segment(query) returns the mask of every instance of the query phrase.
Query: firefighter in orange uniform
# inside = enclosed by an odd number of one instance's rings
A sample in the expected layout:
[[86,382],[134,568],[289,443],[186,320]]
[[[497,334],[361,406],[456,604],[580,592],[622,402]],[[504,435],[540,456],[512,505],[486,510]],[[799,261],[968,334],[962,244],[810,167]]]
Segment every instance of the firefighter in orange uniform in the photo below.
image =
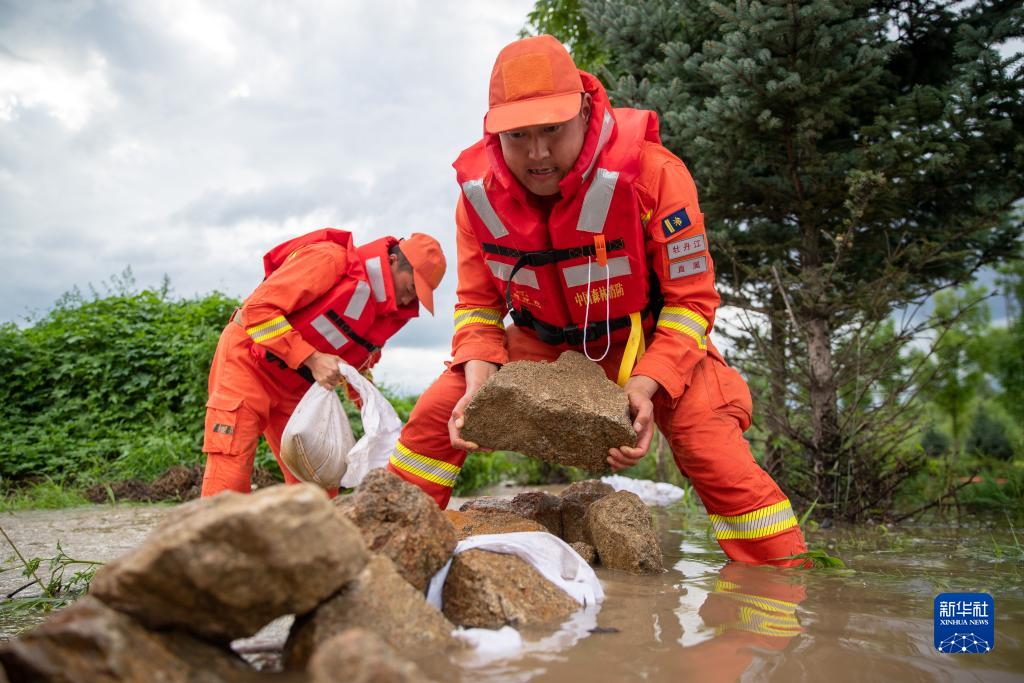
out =
[[[655,423],[669,439],[675,460],[704,502],[720,545],[731,559],[757,563],[800,564],[778,560],[807,550],[788,498],[753,458],[743,432],[751,422],[751,398],[743,378],[724,362],[709,337],[719,299],[695,186],[684,164],[661,144],[654,112],[612,107],[599,80],[577,68],[561,44],[550,35],[515,41],[500,52],[492,72],[484,138],[463,152],[454,164],[461,190],[457,211],[458,284],[452,364],[418,401],[394,451],[388,468],[422,488],[445,508],[470,444],[460,438],[463,410],[477,389],[503,364],[513,359],[554,360],[564,349],[582,350],[625,388],[639,437],[637,446],[610,449],[608,463],[617,470],[637,463],[648,450]],[[514,324],[504,328],[506,313]]]
[[203,451],[208,454],[201,495],[208,496],[226,490],[249,492],[254,457],[260,433],[266,437],[288,484],[298,481],[279,460],[281,434],[296,405],[314,380],[331,389],[343,380],[338,368],[339,359],[365,372],[380,358],[382,344],[418,314],[420,303],[433,315],[433,292],[442,280],[447,264],[435,238],[414,232],[406,241],[387,236],[357,248],[349,232],[325,228],[288,241],[273,249],[264,256],[265,279],[233,315],[221,335],[211,368]]

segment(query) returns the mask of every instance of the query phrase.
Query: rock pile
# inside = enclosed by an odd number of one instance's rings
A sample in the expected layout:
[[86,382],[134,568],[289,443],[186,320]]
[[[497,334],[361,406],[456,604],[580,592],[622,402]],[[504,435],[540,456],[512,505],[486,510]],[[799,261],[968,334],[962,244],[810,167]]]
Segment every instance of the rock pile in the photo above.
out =
[[632,427],[626,395],[615,383],[608,380],[600,367],[576,351],[564,351],[556,362],[517,361],[506,364],[477,392],[465,412],[465,425],[461,432],[463,438],[486,448],[517,451],[536,458],[597,472],[608,471],[607,458],[609,448],[635,445],[637,437]]
[[[579,608],[575,601],[520,558],[476,549],[455,556],[443,590],[444,614],[427,603],[423,591],[432,575],[452,558],[458,531],[425,493],[381,469],[372,473],[355,493],[331,502],[320,488],[309,484],[273,487],[248,495],[226,493],[182,505],[136,549],[104,566],[93,579],[90,594],[20,638],[0,646],[0,681],[42,681],[201,681],[234,683],[277,676],[317,683],[335,680],[418,683],[428,680],[416,666],[401,657],[430,659],[460,646],[452,635],[455,625],[496,627],[559,621]],[[563,498],[532,494],[512,502],[512,508],[539,521],[502,511],[454,513],[471,519],[458,528],[460,534],[516,524],[543,531],[561,525]],[[286,675],[257,671],[230,648],[231,641],[250,636],[269,622],[289,613],[296,616],[282,651]]]
[[598,480],[587,480],[571,484],[558,496],[540,492],[522,493],[512,499],[482,498],[469,501],[456,512],[447,512],[461,538],[480,534],[513,531],[533,531],[546,530],[562,538],[591,565],[599,562],[602,566],[638,574],[650,574],[663,572],[662,555],[649,509],[636,494],[623,491],[616,493],[611,486]]

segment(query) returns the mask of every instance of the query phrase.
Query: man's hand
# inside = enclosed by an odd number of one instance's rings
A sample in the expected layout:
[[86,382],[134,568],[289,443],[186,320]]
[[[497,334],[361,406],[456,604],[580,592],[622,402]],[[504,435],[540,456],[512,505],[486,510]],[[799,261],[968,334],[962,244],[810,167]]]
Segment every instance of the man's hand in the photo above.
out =
[[316,382],[325,388],[333,390],[343,381],[343,376],[339,369],[339,362],[345,362],[339,357],[334,355],[323,353],[315,350],[303,363],[311,372]]
[[477,444],[463,440],[460,435],[460,431],[464,424],[464,412],[475,394],[486,381],[498,371],[498,365],[486,361],[476,360],[470,360],[463,365],[466,382],[466,391],[454,407],[448,425],[451,444],[455,448],[465,450],[475,450],[479,448]]
[[637,445],[633,447],[624,446],[609,449],[609,457],[607,461],[614,471],[630,467],[638,463],[646,453],[652,440],[654,428],[652,397],[660,387],[656,381],[648,377],[638,375],[629,379],[624,388],[628,398],[631,416],[634,420],[633,427],[638,437]]

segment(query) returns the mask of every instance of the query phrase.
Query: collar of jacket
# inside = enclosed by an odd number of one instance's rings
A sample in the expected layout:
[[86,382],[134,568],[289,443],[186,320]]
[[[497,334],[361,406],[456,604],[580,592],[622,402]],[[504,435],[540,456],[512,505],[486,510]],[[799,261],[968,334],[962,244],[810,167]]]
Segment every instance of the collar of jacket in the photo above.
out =
[[[598,144],[603,123],[606,113],[614,120],[615,116],[605,89],[599,80],[590,74],[581,70],[580,75],[584,85],[584,90],[592,96],[592,108],[584,143],[573,167],[559,184],[561,197],[558,203],[572,199],[584,183],[583,173],[592,166],[595,156],[599,153]],[[485,143],[490,168],[496,180],[513,196],[523,203],[527,203],[527,191],[512,174],[503,158],[498,134],[485,134]],[[618,128],[617,121],[607,143],[613,142],[617,134]]]

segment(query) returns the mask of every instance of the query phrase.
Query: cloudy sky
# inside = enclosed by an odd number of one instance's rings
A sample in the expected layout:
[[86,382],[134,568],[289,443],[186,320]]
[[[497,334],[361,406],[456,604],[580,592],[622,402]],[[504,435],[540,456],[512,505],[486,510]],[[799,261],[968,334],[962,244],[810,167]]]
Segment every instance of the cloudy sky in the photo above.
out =
[[[454,256],[453,215],[457,189],[450,163],[481,134],[490,68],[499,49],[517,36],[533,0],[465,1],[361,1],[152,0],[131,2],[0,0],[0,234],[6,247],[6,266],[0,270],[0,320],[17,321],[48,308],[64,290],[101,284],[130,265],[140,286],[157,285],[166,273],[177,296],[218,291],[243,297],[261,280],[261,254],[286,238],[328,225],[352,230],[359,244],[389,234],[431,231]],[[440,370],[448,352],[455,279],[451,270],[437,297],[438,319],[409,324],[388,346],[377,378],[397,388],[421,391]]]

